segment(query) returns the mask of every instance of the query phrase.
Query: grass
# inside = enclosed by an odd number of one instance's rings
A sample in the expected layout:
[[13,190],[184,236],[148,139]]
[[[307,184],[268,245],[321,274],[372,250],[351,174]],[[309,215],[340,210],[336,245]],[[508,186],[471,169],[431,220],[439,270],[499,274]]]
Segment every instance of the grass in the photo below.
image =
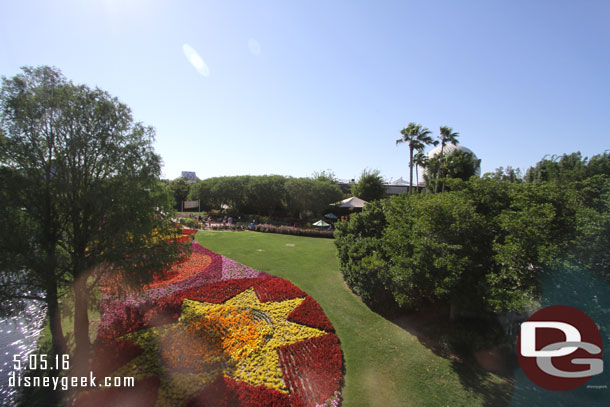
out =
[[373,312],[348,290],[343,281],[336,256],[333,240],[254,232],[204,232],[197,233],[196,239],[204,247],[252,267],[289,280],[304,290],[318,301],[333,324],[340,339],[345,361],[344,407],[371,406],[491,406],[508,404],[512,387],[510,380],[473,367],[458,360],[440,357],[426,347],[413,335],[379,315]]

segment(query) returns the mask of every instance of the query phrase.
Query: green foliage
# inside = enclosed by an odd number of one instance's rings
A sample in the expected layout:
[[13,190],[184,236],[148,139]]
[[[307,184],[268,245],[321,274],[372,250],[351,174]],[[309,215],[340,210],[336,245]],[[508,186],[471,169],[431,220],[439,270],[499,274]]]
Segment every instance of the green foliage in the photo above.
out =
[[[41,299],[47,303],[50,320],[54,320],[60,288],[71,280],[75,297],[75,335],[77,351],[86,356],[88,349],[88,297],[103,274],[119,269],[134,284],[150,280],[153,274],[163,269],[178,256],[181,247],[158,236],[168,236],[171,232],[171,198],[159,180],[161,159],[153,150],[154,129],[133,121],[129,108],[102,90],[71,84],[53,67],[23,68],[23,73],[10,79],[4,78],[0,95],[0,114],[3,137],[1,145],[0,168],[7,177],[2,183],[2,196],[8,199],[0,219],[0,229],[15,228],[20,232],[12,237],[2,233],[0,245],[11,260],[10,266],[1,270],[3,280],[8,288],[1,295],[23,296],[26,291],[41,292]],[[60,334],[52,324],[54,343]],[[88,276],[95,272],[96,276],[88,286]]]
[[[339,335],[346,366],[345,386],[342,390],[345,406],[501,406],[510,404],[513,379],[495,375],[476,367],[471,367],[461,359],[440,356],[436,349],[431,350],[428,345],[440,337],[429,325],[454,328],[458,323],[447,324],[445,319],[425,319],[425,328],[414,324],[412,316],[402,317],[398,320],[385,318],[367,308],[347,289],[340,273],[333,240],[267,233],[224,233],[202,232],[197,234],[197,241],[205,247],[249,266],[289,280],[315,298],[331,321]],[[470,343],[473,338],[477,340],[477,345],[487,349],[490,341],[482,342],[481,338],[466,335],[467,330],[478,329],[477,333],[488,327],[477,322],[471,325],[460,323],[459,328],[465,333],[458,341]],[[488,330],[482,333],[489,337]]]
[[232,210],[241,213],[255,214],[267,216],[281,216],[285,215],[303,218],[319,217],[332,203],[342,199],[341,189],[334,183],[327,181],[324,177],[315,179],[307,178],[291,178],[274,175],[272,176],[242,176],[210,178],[199,182],[192,187],[190,199],[200,199],[202,209],[208,210],[217,209],[224,204],[228,205]]
[[523,182],[523,177],[519,168],[515,169],[510,166],[505,167],[507,168],[502,167],[498,167],[493,173],[488,173],[484,174],[484,177],[491,178],[498,180],[513,182]]
[[575,228],[573,245],[571,250],[572,260],[587,270],[593,271],[610,280],[610,255],[608,249],[610,245],[610,154],[606,152],[594,156],[589,159],[578,152],[559,156],[554,156],[549,159],[544,159],[528,170],[525,178],[527,182],[538,185],[545,182],[560,186],[567,193],[572,193],[577,201],[577,211],[573,219]]
[[610,234],[610,177],[603,175],[596,175],[576,185],[579,196],[583,203],[579,208],[575,219],[576,227],[576,236],[574,244],[574,251],[576,259],[585,269],[595,271],[610,281]]
[[[460,150],[454,150],[451,154],[437,155],[427,160],[425,180],[427,189],[434,190],[436,186],[436,182],[442,182],[448,178],[467,180],[476,175],[477,170],[480,166],[480,160],[475,158],[473,153]],[[436,174],[440,174],[437,179]]]
[[285,207],[286,197],[286,190],[285,186],[286,178],[277,175],[269,176],[250,177],[245,196],[245,207],[242,212],[261,214],[271,216],[277,213],[281,213]]
[[286,183],[287,205],[286,209],[288,214],[302,219],[320,217],[325,210],[329,208],[329,204],[336,202],[342,199],[342,194],[340,188],[335,184],[322,179],[296,178],[290,178]]
[[249,176],[233,176],[229,177],[216,177],[203,180],[192,186],[189,199],[200,200],[201,208],[203,210],[219,209],[223,205],[227,205],[234,210],[239,212],[243,212],[246,206],[246,196],[251,177]]
[[[406,127],[401,130],[402,137],[396,141],[396,145],[403,143],[408,143],[410,156],[409,162],[410,176],[409,182],[411,187],[413,185],[414,151],[420,151],[424,149],[426,145],[436,145],[439,143],[431,138],[431,131],[419,124],[412,122]],[[410,193],[412,191],[410,186]]]
[[589,159],[587,157],[583,158],[580,152],[565,154],[561,156],[553,156],[549,159],[545,158],[529,169],[526,173],[525,178],[527,182],[552,182],[561,185],[566,185],[578,181],[582,181],[595,175],[602,174],[610,177],[610,154],[607,152],[594,156]]
[[301,228],[297,228],[288,226],[278,226],[270,224],[256,224],[253,230],[258,232],[269,233],[275,233],[292,235],[299,236],[316,237],[333,238],[334,230],[316,228],[316,229]]
[[341,271],[348,286],[367,303],[375,307],[382,307],[393,303],[390,293],[385,287],[385,279],[387,265],[384,258],[384,248],[382,238],[382,234],[387,224],[382,201],[373,201],[366,205],[361,213],[353,215],[348,222],[340,222],[336,223],[335,239]]
[[193,218],[180,218],[179,221],[180,224],[190,228],[199,228],[200,225],[197,219]]
[[170,181],[167,186],[175,201],[174,208],[177,210],[181,210],[183,201],[187,200],[190,192],[190,186],[184,178],[177,178],[177,179]]
[[335,173],[331,170],[325,170],[321,171],[316,171],[312,174],[312,178],[315,180],[320,181],[325,181],[332,184],[337,184],[338,180]]
[[385,183],[378,170],[368,170],[364,169],[357,183],[352,187],[351,191],[352,195],[360,198],[368,202],[385,198]]
[[[419,308],[431,303],[441,302],[449,304],[462,315],[477,315],[483,312],[525,309],[535,301],[539,275],[556,267],[567,251],[574,237],[575,196],[551,184],[536,186],[489,179],[472,178],[469,182],[457,180],[451,183],[449,192],[442,194],[422,194],[394,197],[384,206],[366,207],[362,214],[354,217],[346,224],[338,224],[336,238],[341,267],[347,283],[366,300],[374,302],[382,287],[398,305],[408,308]],[[385,219],[383,224],[375,219]]]

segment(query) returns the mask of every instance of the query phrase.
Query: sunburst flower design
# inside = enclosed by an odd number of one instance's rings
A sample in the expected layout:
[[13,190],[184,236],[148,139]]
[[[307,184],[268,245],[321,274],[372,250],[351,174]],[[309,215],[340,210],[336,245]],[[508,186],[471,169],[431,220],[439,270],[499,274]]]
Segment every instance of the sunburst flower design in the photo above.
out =
[[117,377],[134,377],[139,380],[154,376],[162,377],[157,405],[165,405],[169,401],[183,403],[194,394],[221,374],[254,386],[263,385],[288,394],[288,389],[283,379],[277,349],[281,347],[326,334],[324,331],[286,320],[288,315],[303,302],[304,297],[276,302],[260,302],[252,287],[221,304],[208,303],[185,299],[183,303],[180,318],[177,323],[144,329],[119,338],[143,348],[145,352],[112,374]]
[[76,400],[75,407],[111,406],[258,407],[312,407],[336,398],[341,387],[343,363],[339,342],[332,325],[317,302],[289,281],[254,270],[194,244],[192,258],[181,265],[196,268],[198,273],[178,267],[158,281],[156,287],[149,286],[127,298],[107,295],[102,305],[102,312],[91,370],[98,377],[135,378],[135,388],[99,388],[85,390]]

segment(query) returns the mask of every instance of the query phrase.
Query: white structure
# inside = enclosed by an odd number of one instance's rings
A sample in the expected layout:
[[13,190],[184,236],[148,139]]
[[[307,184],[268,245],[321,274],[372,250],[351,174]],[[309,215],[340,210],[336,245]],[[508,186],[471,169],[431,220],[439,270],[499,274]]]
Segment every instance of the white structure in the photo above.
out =
[[367,201],[365,201],[357,197],[351,197],[332,204],[330,205],[336,206],[342,208],[348,208],[352,209],[357,208],[363,208]]
[[188,184],[193,184],[198,182],[199,181],[200,181],[195,172],[189,171],[182,171],[181,173],[181,177],[179,178],[183,178],[187,183]]
[[[392,182],[384,185],[386,189],[386,195],[395,195],[406,194],[409,190],[409,182],[401,177]],[[414,185],[414,189],[418,186]]]
[[[474,152],[468,148],[464,146],[459,144],[456,145],[450,144],[444,146],[443,155],[449,155],[457,150],[467,152],[473,154],[475,160],[478,160],[478,158]],[[439,145],[431,150],[427,155],[428,159],[440,154],[441,150],[441,146]],[[475,170],[475,175],[480,177],[480,164]],[[425,168],[424,171],[425,173]]]

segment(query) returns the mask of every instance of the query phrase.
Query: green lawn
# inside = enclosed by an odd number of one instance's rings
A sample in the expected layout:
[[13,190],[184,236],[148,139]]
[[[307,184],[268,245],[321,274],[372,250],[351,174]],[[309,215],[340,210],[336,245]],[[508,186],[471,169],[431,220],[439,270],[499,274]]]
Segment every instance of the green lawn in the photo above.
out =
[[253,232],[199,232],[196,237],[198,242],[209,249],[252,267],[289,280],[304,290],[318,301],[333,324],[341,341],[346,370],[343,394],[345,407],[368,406],[486,406],[505,405],[510,397],[511,385],[508,380],[465,365],[457,361],[439,357],[420,343],[416,337],[372,311],[358,300],[345,286],[338,265],[333,240]]

